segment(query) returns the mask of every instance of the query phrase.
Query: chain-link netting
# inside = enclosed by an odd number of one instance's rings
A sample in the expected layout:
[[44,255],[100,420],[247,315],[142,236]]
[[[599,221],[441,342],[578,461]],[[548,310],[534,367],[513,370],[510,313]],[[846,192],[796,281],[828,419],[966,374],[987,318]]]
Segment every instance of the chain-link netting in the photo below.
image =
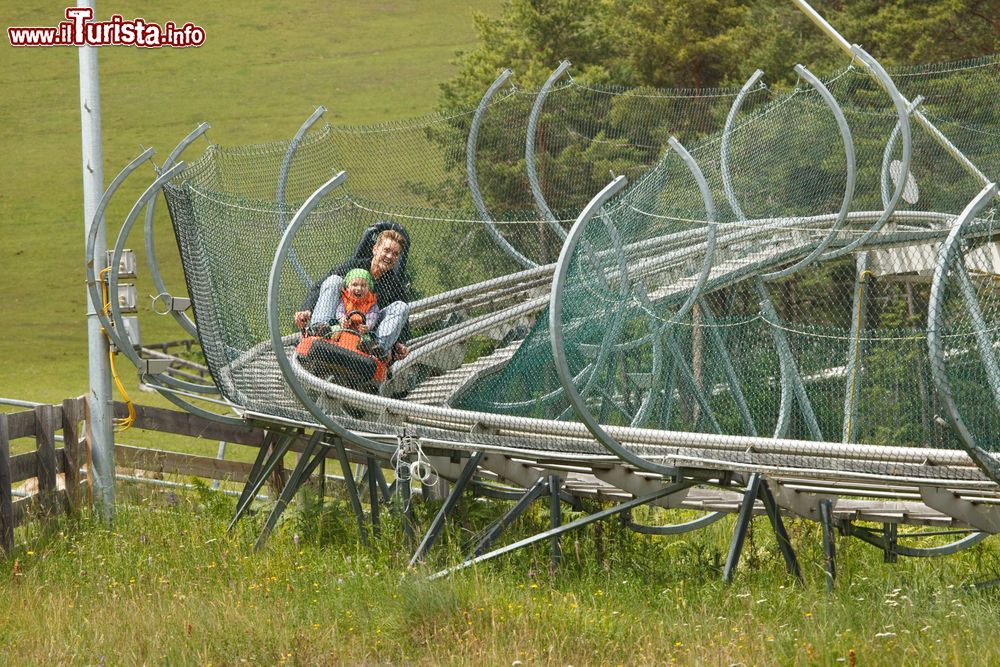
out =
[[[445,443],[605,453],[579,425],[556,370],[547,308],[555,265],[567,234],[586,203],[615,176],[626,175],[630,185],[584,224],[561,287],[560,321],[571,380],[591,416],[609,427],[631,452],[667,463],[737,469],[805,469],[940,479],[977,479],[977,470],[937,451],[961,446],[940,403],[927,341],[929,294],[939,248],[959,213],[984,185],[910,115],[910,146],[892,98],[862,66],[851,66],[823,80],[829,95],[805,78],[788,93],[766,89],[685,91],[598,88],[570,80],[543,92],[504,88],[475,109],[371,127],[323,127],[300,142],[207,151],[165,189],[207,362],[224,396],[250,411],[315,422],[290,390],[275,361],[267,324],[267,288],[273,257],[288,223],[310,194],[337,171],[346,170],[349,181],[318,204],[297,229],[281,271],[276,309],[292,367],[318,406],[342,424],[367,432],[394,433],[404,422]],[[294,353],[300,334],[292,320],[311,288],[354,252],[366,228],[385,219],[401,224],[409,234],[405,278],[410,286],[410,356],[395,362],[389,381],[350,392],[335,374],[311,375]],[[964,260],[975,300],[948,280],[943,319],[944,355],[956,402],[982,448],[996,450],[999,385],[991,393],[989,354],[997,364],[993,214],[988,208],[965,230]],[[1000,166],[1000,61],[995,58],[889,72],[899,89],[950,142],[991,181]],[[773,439],[774,449],[751,443],[741,435]],[[831,443],[812,450],[804,441]]]

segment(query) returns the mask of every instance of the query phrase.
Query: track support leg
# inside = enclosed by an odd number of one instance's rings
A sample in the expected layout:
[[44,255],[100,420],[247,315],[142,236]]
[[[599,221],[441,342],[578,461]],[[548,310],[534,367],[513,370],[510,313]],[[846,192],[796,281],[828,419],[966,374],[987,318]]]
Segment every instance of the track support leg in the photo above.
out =
[[367,546],[368,542],[367,530],[365,524],[365,513],[360,501],[360,496],[358,490],[346,452],[339,437],[334,444],[334,449],[342,469],[351,505],[356,517],[361,543]]
[[255,545],[255,550],[260,550],[264,545],[282,513],[300,488],[302,484],[315,469],[326,454],[324,445],[319,447],[318,453],[314,454],[322,432],[316,432],[309,441],[266,521],[261,533]]
[[884,563],[895,563],[898,559],[898,555],[896,549],[898,534],[898,524],[894,523],[883,523],[884,549]]
[[766,483],[759,473],[753,473],[750,477],[738,515],[733,537],[723,573],[723,580],[727,583],[732,582],[741,554],[749,527],[752,520],[755,501],[759,498],[762,502],[770,522],[776,534],[777,542],[789,572],[801,581],[801,572],[776,502]]
[[484,535],[475,545],[472,550],[472,557],[477,557],[485,553],[494,540],[536,500],[548,490],[548,480],[544,477],[540,477],[518,500],[515,505],[488,528]]
[[[227,529],[231,531],[235,525],[249,507],[268,477],[287,452],[294,438],[291,434],[274,435],[269,433],[260,448],[237,503],[236,509]],[[319,438],[315,434],[313,438]]]
[[377,473],[378,465],[375,457],[367,457],[367,477],[371,520],[373,535],[377,538],[380,534],[380,503]]
[[819,510],[822,527],[824,554],[824,565],[826,576],[826,589],[828,593],[833,591],[836,576],[835,553],[835,536],[832,518],[832,501],[825,499],[819,502]]
[[658,499],[677,492],[690,486],[689,482],[683,481],[668,485],[653,493],[624,502],[618,505],[575,520],[571,522],[535,535],[468,560],[460,564],[441,571],[429,577],[431,580],[443,577],[476,564],[550,538],[555,534],[561,534],[577,528],[618,514],[638,506],[650,503]]
[[442,530],[446,520],[453,510],[465,489],[475,474],[482,456],[482,452],[476,452],[470,458],[457,479],[451,492],[447,497],[438,513],[433,520],[427,532],[408,563],[411,567],[418,562],[422,561]]
[[777,503],[766,481],[762,480],[759,490],[759,496],[762,501],[771,524],[776,536],[778,545],[786,564],[787,571],[801,582],[802,577],[795,553],[781,517]]
[[761,479],[759,473],[755,473],[750,476],[738,514],[734,532],[723,573],[723,582],[730,583],[733,579],[734,573],[739,561],[746,536],[751,521]]
[[548,479],[548,484],[550,503],[550,528],[554,531],[550,540],[551,552],[551,566],[554,571],[560,565],[562,553],[559,533],[555,531],[561,524],[561,501],[559,492],[561,484],[560,478],[556,475],[550,475]]

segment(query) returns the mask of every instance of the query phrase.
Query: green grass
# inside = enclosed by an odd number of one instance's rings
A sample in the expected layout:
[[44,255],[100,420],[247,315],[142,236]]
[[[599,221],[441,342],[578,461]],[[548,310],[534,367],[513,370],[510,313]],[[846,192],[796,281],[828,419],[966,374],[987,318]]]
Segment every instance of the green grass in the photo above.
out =
[[[424,575],[458,558],[456,528],[432,554],[434,563],[413,571],[406,568],[407,549],[397,525],[390,526],[374,548],[361,547],[344,501],[334,514],[290,511],[263,553],[251,551],[259,514],[227,536],[224,523],[233,501],[204,491],[168,500],[165,494],[121,506],[112,530],[83,518],[21,536],[26,542],[0,565],[0,662],[15,664],[498,664],[796,664],[997,664],[1000,648],[991,641],[1000,604],[996,589],[972,590],[967,585],[996,572],[998,552],[992,541],[954,558],[883,564],[880,552],[855,540],[839,539],[840,574],[834,594],[825,593],[817,526],[793,521],[791,531],[805,573],[805,585],[797,585],[787,576],[764,519],[757,520],[735,583],[724,585],[718,576],[731,528],[731,519],[688,537],[655,538],[626,532],[614,521],[565,536],[563,566],[551,572],[545,543],[430,583]],[[544,526],[548,508],[540,506],[522,521],[521,532]],[[481,503],[459,508],[465,525],[478,525]],[[317,521],[327,519],[325,539],[316,537]]]
[[[114,5],[114,12],[159,23],[194,21],[207,31],[204,47],[178,50],[111,47],[99,50],[106,183],[144,146],[155,146],[159,162],[201,121],[210,122],[209,140],[222,146],[289,139],[318,104],[327,107],[326,120],[340,125],[408,118],[431,111],[437,102],[438,85],[455,72],[454,54],[475,44],[473,11],[498,12],[499,0],[456,3],[446,0],[398,0],[376,3],[335,2],[212,4],[183,0],[162,7],[128,1]],[[4,43],[0,83],[6,98],[0,109],[0,141],[6,158],[0,162],[0,233],[4,238],[0,264],[4,317],[0,345],[0,396],[54,402],[87,390],[78,60],[75,48],[15,49]],[[183,337],[183,332],[168,318],[152,316],[148,296],[155,292],[140,256],[141,323],[144,341],[155,342]],[[151,178],[152,170],[144,167],[123,187],[108,213],[109,227],[115,234],[132,203]],[[12,6],[5,16],[5,26],[54,25],[61,17],[62,7],[25,5]],[[172,233],[161,203],[157,222],[159,255],[172,256]],[[177,260],[163,266],[167,287],[185,292]],[[136,394],[141,402],[165,405],[157,396]],[[184,156],[196,157],[206,144],[200,140]],[[131,366],[123,362],[129,387],[135,388]],[[141,230],[132,235],[131,246],[141,250]],[[98,19],[112,9],[98,7]]]

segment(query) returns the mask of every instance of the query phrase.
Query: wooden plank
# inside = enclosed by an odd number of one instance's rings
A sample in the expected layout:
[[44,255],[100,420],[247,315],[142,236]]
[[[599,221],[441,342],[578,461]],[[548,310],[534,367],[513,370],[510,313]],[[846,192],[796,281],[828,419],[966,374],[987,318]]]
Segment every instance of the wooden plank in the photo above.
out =
[[204,477],[211,479],[246,481],[252,466],[246,463],[145,448],[122,445],[115,445],[115,462],[119,466],[162,473]]
[[67,498],[70,510],[74,511],[79,508],[81,500],[80,473],[80,468],[84,461],[84,448],[81,442],[79,430],[79,425],[83,417],[83,409],[82,398],[63,400],[61,409],[63,438],[64,444],[62,452],[62,465],[65,476],[65,485],[68,491]]
[[36,451],[32,451],[10,457],[9,463],[11,478],[11,482],[15,484],[38,476],[39,467],[38,464],[38,455]]
[[[232,426],[212,421],[192,414],[149,406],[134,405],[136,416],[135,427],[170,433],[260,447],[263,442],[265,430],[249,426]],[[114,412],[116,417],[123,417],[127,415],[127,408],[124,403],[114,402]]]
[[38,455],[38,469],[39,491],[43,494],[48,494],[56,489],[55,424],[56,409],[53,405],[41,405],[34,408],[35,420],[36,420],[35,429],[36,451]]
[[25,437],[29,437],[35,435],[35,417],[32,410],[29,410],[15,413],[7,414],[8,424],[8,439],[9,441]]
[[9,429],[7,414],[0,413],[0,551],[9,552],[13,546],[14,518],[12,500],[12,479],[10,466]]

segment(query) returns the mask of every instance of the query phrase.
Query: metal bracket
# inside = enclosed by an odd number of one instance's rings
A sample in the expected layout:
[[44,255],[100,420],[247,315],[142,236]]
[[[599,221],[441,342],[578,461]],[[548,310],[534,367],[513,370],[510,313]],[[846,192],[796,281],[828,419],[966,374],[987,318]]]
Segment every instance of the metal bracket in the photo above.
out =
[[171,363],[171,359],[148,359],[144,358],[139,361],[137,369],[140,376],[157,375],[164,373],[170,368]]
[[925,504],[934,509],[963,522],[979,530],[993,534],[1000,533],[1000,506],[975,503],[963,498],[953,491],[934,487],[922,487],[920,489],[921,498]]

